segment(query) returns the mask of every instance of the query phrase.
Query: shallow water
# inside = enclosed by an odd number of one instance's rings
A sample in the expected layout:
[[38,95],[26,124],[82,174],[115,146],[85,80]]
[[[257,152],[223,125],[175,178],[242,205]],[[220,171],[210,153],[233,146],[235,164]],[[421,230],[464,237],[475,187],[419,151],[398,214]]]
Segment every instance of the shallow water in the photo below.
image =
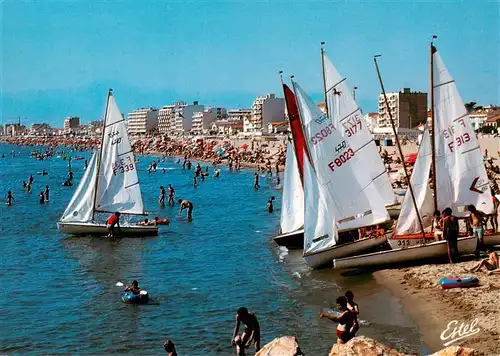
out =
[[[0,351],[12,354],[114,354],[127,352],[140,355],[163,354],[162,344],[167,337],[173,340],[180,355],[231,355],[234,351],[230,346],[236,308],[244,305],[256,313],[261,324],[263,345],[279,335],[297,335],[304,352],[309,355],[326,355],[335,339],[335,324],[318,318],[319,312],[334,305],[335,298],[347,289],[353,290],[361,309],[361,318],[370,322],[358,332],[411,352],[425,353],[426,349],[412,320],[403,314],[401,306],[386,289],[376,283],[370,275],[341,275],[330,270],[310,271],[301,259],[300,253],[280,251],[269,238],[278,230],[281,196],[271,180],[261,177],[261,190],[253,190],[253,171],[229,172],[223,166],[219,180],[211,177],[196,188],[192,187],[192,174],[170,159],[159,164],[169,169],[148,174],[146,168],[153,158],[141,156],[138,166],[145,205],[148,211],[171,220],[170,227],[161,227],[159,237],[117,240],[72,237],[58,233],[56,224],[77,186],[61,187],[67,172],[67,162],[58,157],[39,162],[28,155],[35,149],[0,145],[0,153],[7,156],[0,160],[0,195],[12,190],[16,201],[12,207],[0,204],[2,256],[0,260],[0,316]],[[178,217],[178,207],[159,209],[157,202],[159,186],[173,184],[177,197],[191,200],[194,205],[194,222]],[[136,278],[153,299],[150,305],[125,305],[120,302],[122,290],[114,285],[119,281],[127,283]],[[51,189],[51,201],[46,204],[38,204],[38,193],[48,184]],[[83,175],[84,160],[72,162],[76,182]],[[20,186],[27,178],[34,173],[33,191],[28,195]],[[270,195],[276,196],[276,211],[271,215],[264,209]],[[35,175],[43,169],[50,173],[46,176]],[[90,157],[90,153],[74,153],[71,155]]]

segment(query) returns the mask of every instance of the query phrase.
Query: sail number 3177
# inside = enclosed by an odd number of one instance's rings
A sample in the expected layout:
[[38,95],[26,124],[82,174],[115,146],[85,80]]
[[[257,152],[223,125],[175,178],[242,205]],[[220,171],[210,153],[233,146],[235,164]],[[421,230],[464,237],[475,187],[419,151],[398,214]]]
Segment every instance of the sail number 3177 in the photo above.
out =
[[355,154],[351,147],[349,149],[341,154],[333,161],[328,164],[328,165],[332,172],[334,171],[335,166],[340,168],[343,164],[347,162],[353,158]]

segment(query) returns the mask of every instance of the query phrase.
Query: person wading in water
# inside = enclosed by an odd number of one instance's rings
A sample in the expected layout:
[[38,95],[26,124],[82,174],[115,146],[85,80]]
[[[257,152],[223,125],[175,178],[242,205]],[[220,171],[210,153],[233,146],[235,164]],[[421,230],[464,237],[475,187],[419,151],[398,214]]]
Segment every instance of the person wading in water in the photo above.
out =
[[192,217],[193,205],[190,201],[181,199],[179,199],[178,202],[180,205],[179,217],[180,215],[181,217],[183,209],[187,209],[187,215],[188,221],[192,221]]
[[[236,346],[236,351],[237,355],[245,355],[245,349],[249,347],[253,341],[257,353],[260,349],[260,326],[255,314],[256,313],[249,312],[247,308],[242,307],[237,310],[236,323],[233,334],[232,340],[232,344]],[[240,337],[238,334],[240,323],[244,325],[244,331]]]
[[6,205],[10,206],[13,204],[11,203],[15,201],[15,200],[11,192],[12,191],[8,191],[6,198]]
[[273,206],[273,202],[275,199],[275,197],[273,196],[271,197],[270,197],[267,204],[266,209],[269,213],[273,213],[274,209]]
[[116,212],[110,216],[107,220],[106,223],[108,231],[108,235],[107,236],[108,238],[112,238],[115,236],[115,232],[114,229],[116,225],[119,229],[120,228],[119,221],[120,213],[118,212]]
[[165,207],[165,202],[166,192],[163,186],[160,186],[159,204],[161,208]]
[[336,299],[337,308],[340,312],[339,316],[324,313],[320,313],[320,318],[326,318],[338,323],[336,332],[337,336],[337,343],[342,344],[346,343],[353,337],[350,332],[354,324],[354,317],[352,312],[348,309],[346,297],[342,296]]

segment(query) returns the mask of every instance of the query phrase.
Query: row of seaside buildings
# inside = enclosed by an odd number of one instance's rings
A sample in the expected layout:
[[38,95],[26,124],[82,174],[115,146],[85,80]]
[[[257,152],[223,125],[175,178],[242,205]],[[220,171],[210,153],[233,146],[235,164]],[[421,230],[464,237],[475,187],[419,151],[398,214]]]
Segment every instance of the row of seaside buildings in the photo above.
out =
[[[274,93],[256,97],[250,109],[235,109],[231,110],[221,107],[210,107],[203,105],[196,101],[190,104],[180,101],[158,108],[140,108],[129,113],[126,118],[127,128],[130,135],[134,137],[141,137],[159,135],[175,136],[196,135],[232,135],[237,134],[249,136],[258,136],[285,133],[289,128],[287,120],[284,99],[277,97]],[[372,133],[379,138],[387,138],[393,135],[389,119],[389,109],[395,121],[399,134],[416,139],[429,115],[427,107],[427,93],[413,92],[407,87],[400,91],[387,94],[389,104],[386,106],[383,96],[379,96],[377,113],[368,113],[363,116]],[[71,135],[94,136],[102,132],[102,120],[92,121],[85,125],[81,125],[79,117],[69,117],[64,120],[63,129],[53,129],[47,124],[32,124],[31,128],[26,128],[20,121],[0,127],[0,132],[7,136],[32,135],[36,136],[57,135]],[[500,107],[488,106],[471,110],[469,115],[471,123],[476,130],[480,130],[485,126],[492,126],[497,130],[500,120]],[[318,107],[325,112],[325,103],[320,103]]]

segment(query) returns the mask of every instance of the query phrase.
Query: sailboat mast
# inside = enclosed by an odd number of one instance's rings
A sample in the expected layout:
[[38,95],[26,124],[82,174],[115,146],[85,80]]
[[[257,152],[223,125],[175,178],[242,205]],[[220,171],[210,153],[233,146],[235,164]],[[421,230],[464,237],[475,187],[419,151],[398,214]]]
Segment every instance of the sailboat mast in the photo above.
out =
[[[433,44],[433,41],[431,41],[430,50],[430,89],[431,111],[431,130],[430,135],[431,139],[432,169],[433,201],[434,207],[434,211],[438,211],[437,196],[436,162],[436,158],[435,154],[436,150],[435,145],[435,131],[434,98],[434,63],[433,54],[437,51]],[[437,36],[433,36],[433,39],[438,37]]]
[[[311,152],[310,149],[308,139],[305,139],[304,141],[307,159],[308,159],[312,169],[315,171],[314,163],[313,163],[309,152]],[[302,130],[305,134],[306,130],[303,119],[301,116],[298,102],[297,101],[298,114],[298,118],[300,122],[302,129]],[[295,97],[297,97],[297,91],[295,82],[293,81],[294,75],[290,77]],[[305,152],[301,153],[304,154],[304,153]]]
[[423,242],[425,245],[425,235],[423,223],[421,217],[416,201],[413,189],[411,184],[410,177],[408,173],[403,153],[392,115],[381,76],[378,65],[377,61],[377,57],[379,57],[382,55],[375,55],[374,60],[384,100],[389,116],[396,143],[402,162],[403,168],[412,200],[414,208],[418,218],[419,225],[422,232]]
[[326,116],[329,117],[329,111],[327,97],[326,78],[325,74],[324,59],[324,51],[323,46],[325,43],[326,42],[321,42],[321,54],[322,72],[323,84],[324,92],[324,96],[325,108]]
[[109,89],[105,108],[105,113],[103,121],[101,143],[98,156],[97,157],[96,177],[96,181],[94,189],[94,195],[92,211],[92,220],[94,219],[96,202],[97,202],[97,190],[99,179],[100,169],[102,157],[103,147],[105,134],[106,124],[108,113],[108,109],[110,97],[112,96],[112,93],[113,89]]

